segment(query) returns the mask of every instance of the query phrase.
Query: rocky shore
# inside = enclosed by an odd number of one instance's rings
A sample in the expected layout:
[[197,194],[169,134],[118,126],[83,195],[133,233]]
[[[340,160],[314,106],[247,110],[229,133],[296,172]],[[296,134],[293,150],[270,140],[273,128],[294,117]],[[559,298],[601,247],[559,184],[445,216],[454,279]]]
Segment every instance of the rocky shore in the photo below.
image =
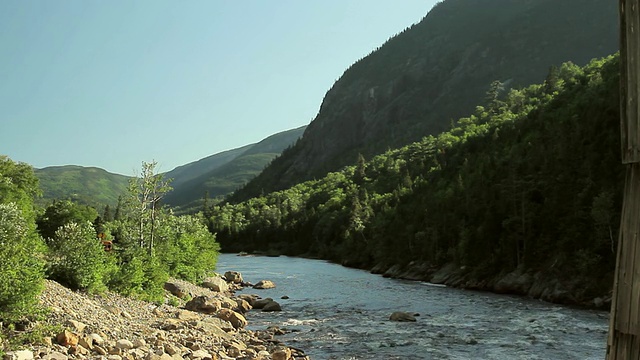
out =
[[487,291],[504,294],[520,295],[555,303],[567,305],[574,305],[594,309],[609,310],[611,303],[611,297],[610,284],[612,284],[613,274],[609,278],[603,273],[603,278],[597,280],[566,276],[568,275],[549,271],[538,271],[522,269],[517,269],[513,272],[487,276],[456,265],[452,263],[437,267],[424,263],[412,262],[405,266],[379,264],[369,269],[373,273],[387,277],[410,280],[422,281],[454,287],[472,290]]
[[[271,303],[271,311],[279,311],[279,304],[270,299],[261,299],[256,295],[235,296],[235,291],[249,284],[242,282],[241,274],[230,272],[227,278],[218,276],[210,278],[203,282],[208,288],[173,279],[166,283],[167,299],[166,304],[158,305],[125,297],[112,293],[92,295],[72,291],[53,281],[46,281],[45,288],[40,297],[41,304],[50,310],[44,322],[59,329],[54,336],[46,337],[28,349],[6,352],[4,360],[56,359],[153,360],[185,359],[198,360],[224,360],[231,359],[254,360],[303,360],[308,358],[302,350],[290,348],[275,337],[284,333],[283,329],[272,327],[259,331],[250,331],[245,328],[247,321],[244,316],[257,302],[259,307]],[[24,331],[29,331],[30,323]]]

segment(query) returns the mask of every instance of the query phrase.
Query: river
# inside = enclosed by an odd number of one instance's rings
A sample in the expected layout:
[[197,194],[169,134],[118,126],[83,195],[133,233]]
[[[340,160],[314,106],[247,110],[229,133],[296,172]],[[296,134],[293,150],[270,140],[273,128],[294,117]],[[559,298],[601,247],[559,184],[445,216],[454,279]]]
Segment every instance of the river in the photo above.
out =
[[[277,288],[268,290],[244,289],[243,293],[252,293],[273,298],[281,304],[283,311],[276,313],[251,312],[247,314],[250,330],[261,330],[273,325],[293,331],[278,338],[291,346],[302,349],[313,359],[553,359],[600,360],[605,358],[608,323],[608,313],[575,309],[524,298],[436,286],[425,283],[390,279],[324,261],[299,258],[242,256],[221,254],[216,271],[221,273],[232,270],[241,272],[245,280],[255,284],[260,280],[271,280],[276,283]],[[420,314],[414,324],[387,321],[393,311],[405,311]],[[285,294],[289,299],[281,299]]]

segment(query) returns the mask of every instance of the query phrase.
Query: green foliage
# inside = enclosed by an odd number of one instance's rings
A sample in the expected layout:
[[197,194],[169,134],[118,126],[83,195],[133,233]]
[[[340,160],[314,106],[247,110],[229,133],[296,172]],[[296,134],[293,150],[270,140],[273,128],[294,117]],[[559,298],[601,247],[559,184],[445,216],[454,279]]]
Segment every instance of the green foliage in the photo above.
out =
[[109,287],[123,294],[139,297],[151,301],[162,301],[164,293],[163,286],[168,277],[172,276],[194,281],[199,280],[215,268],[219,246],[200,219],[193,216],[176,217],[161,204],[162,198],[170,188],[161,175],[155,173],[155,162],[144,163],[140,177],[132,180],[128,194],[116,210],[119,214],[116,220],[104,224],[107,231],[113,234],[118,271],[110,280]]
[[63,226],[72,223],[76,223],[93,222],[97,217],[97,212],[94,208],[84,205],[80,205],[68,200],[55,200],[45,209],[44,213],[38,216],[36,221],[40,235],[48,242],[55,242],[55,234],[58,229]]
[[14,162],[6,156],[0,156],[0,320],[11,323],[25,316],[32,316],[36,311],[37,297],[42,289],[44,276],[42,254],[44,246],[36,231],[33,198],[39,195],[38,180],[33,173],[32,167],[26,164]]
[[42,289],[44,276],[43,263],[41,255],[43,248],[41,238],[37,235],[34,224],[29,222],[23,215],[15,203],[0,204],[0,318],[8,322],[16,321],[23,316],[32,314],[35,310],[38,295]]
[[[503,100],[494,102],[486,109],[479,105],[471,116],[458,120],[450,131],[391,151],[324,177],[236,204],[220,204],[213,208],[209,226],[215,231],[224,251],[276,251],[284,253],[313,255],[355,266],[370,267],[377,264],[400,265],[416,262],[437,265],[454,262],[485,275],[500,274],[521,267],[532,270],[555,269],[565,276],[583,276],[588,279],[601,278],[614,268],[615,224],[619,223],[623,169],[619,161],[619,135],[618,56],[593,61],[583,69],[566,63],[546,81],[549,86],[535,85],[506,93]],[[587,282],[584,287],[597,286]]]
[[[5,345],[7,350],[15,350],[22,349],[26,346],[33,345],[44,345],[43,339],[50,338],[55,336],[64,330],[63,326],[59,324],[48,324],[42,321],[35,322],[34,327],[25,331],[16,331],[9,328],[4,330],[7,340]],[[0,332],[0,356],[2,353],[2,335]]]
[[168,272],[171,276],[187,280],[196,283],[202,280],[215,269],[219,249],[219,245],[215,241],[215,237],[208,230],[201,220],[195,216],[184,215],[180,217],[171,217],[164,223],[162,228],[163,234],[163,239],[159,246],[160,261],[167,267]]
[[110,173],[100,168],[75,166],[57,166],[38,169],[34,172],[40,181],[40,185],[43,193],[43,197],[39,204],[43,206],[54,200],[70,200],[76,203],[97,207],[108,204],[115,207],[119,195],[126,191],[129,177],[122,175]]
[[47,265],[49,277],[73,289],[79,289],[86,290],[91,293],[106,291],[106,284],[110,275],[116,271],[114,259],[105,252],[101,243],[96,237],[96,233],[92,225],[88,222],[78,223],[72,222],[64,225],[55,232],[55,246],[50,247],[49,260]]

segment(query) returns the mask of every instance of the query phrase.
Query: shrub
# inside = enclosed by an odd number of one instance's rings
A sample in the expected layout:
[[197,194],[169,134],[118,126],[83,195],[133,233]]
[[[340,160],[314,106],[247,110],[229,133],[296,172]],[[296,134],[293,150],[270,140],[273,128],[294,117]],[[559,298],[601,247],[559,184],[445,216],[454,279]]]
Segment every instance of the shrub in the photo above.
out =
[[105,285],[109,273],[113,270],[115,264],[108,254],[104,251],[102,244],[96,237],[95,231],[89,222],[79,224],[71,222],[61,227],[55,232],[55,246],[50,252],[48,268],[49,277],[71,288],[86,290],[92,293],[106,291]]
[[43,288],[44,272],[42,256],[43,244],[42,240],[35,231],[35,224],[26,220],[15,203],[0,204],[0,318],[9,323],[17,320],[24,316],[34,314],[37,303],[37,297]]

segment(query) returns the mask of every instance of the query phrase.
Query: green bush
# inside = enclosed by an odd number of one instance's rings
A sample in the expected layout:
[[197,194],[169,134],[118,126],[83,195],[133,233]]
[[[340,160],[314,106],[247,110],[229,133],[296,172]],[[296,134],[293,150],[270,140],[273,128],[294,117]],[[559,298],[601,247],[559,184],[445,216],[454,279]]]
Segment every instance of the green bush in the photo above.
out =
[[37,297],[43,288],[44,272],[42,256],[43,245],[42,240],[35,231],[35,223],[27,221],[15,203],[0,204],[0,319],[10,323],[35,312],[37,301]]
[[163,233],[164,241],[159,244],[158,249],[158,255],[162,263],[166,265],[170,276],[179,278],[193,282],[198,282],[204,278],[215,269],[219,248],[219,244],[215,242],[215,236],[211,234],[201,220],[194,216],[185,215],[178,217],[171,216],[167,219],[163,228]]
[[97,238],[92,225],[88,222],[79,224],[72,222],[61,227],[57,230],[53,241],[55,245],[50,252],[48,268],[49,277],[73,289],[87,290],[91,293],[106,291],[106,284],[109,274],[114,271],[115,263],[104,250],[102,244]]

